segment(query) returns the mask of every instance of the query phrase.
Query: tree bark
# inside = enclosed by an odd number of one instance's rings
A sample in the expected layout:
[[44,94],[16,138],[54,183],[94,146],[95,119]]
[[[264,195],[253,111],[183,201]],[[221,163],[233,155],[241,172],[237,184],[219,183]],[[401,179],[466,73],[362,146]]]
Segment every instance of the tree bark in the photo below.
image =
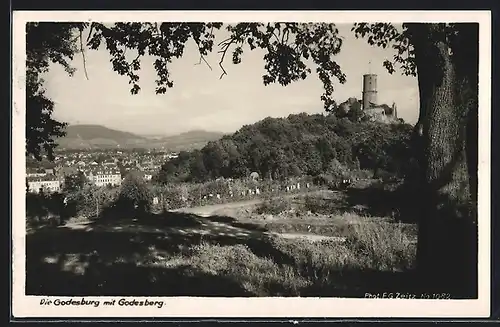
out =
[[457,24],[458,27],[451,29],[444,24],[420,24],[410,24],[408,28],[411,41],[414,47],[420,97],[420,114],[416,129],[417,142],[421,172],[421,199],[414,199],[420,202],[421,218],[419,225],[417,260],[417,269],[423,278],[420,286],[429,291],[437,291],[448,292],[457,297],[477,297],[477,223],[476,219],[477,177],[478,53],[478,24]]

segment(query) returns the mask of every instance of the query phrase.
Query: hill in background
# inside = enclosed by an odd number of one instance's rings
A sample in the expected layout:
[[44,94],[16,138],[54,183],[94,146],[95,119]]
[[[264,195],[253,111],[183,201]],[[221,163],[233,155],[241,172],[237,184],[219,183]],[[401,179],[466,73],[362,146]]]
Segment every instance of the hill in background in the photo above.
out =
[[187,151],[191,150],[200,149],[204,147],[208,142],[212,141],[216,141],[222,138],[225,134],[218,132],[213,132],[201,130],[192,130],[194,131],[185,132],[177,135],[169,136],[164,137],[154,141],[154,144],[164,145],[173,151]]
[[163,149],[173,151],[184,151],[200,149],[208,143],[219,139],[224,135],[223,133],[198,130],[191,131],[172,136],[151,138],[127,132],[112,129],[99,125],[69,125],[66,129],[66,136],[57,140],[60,148],[71,149],[101,149],[122,148],[126,149],[135,148],[152,148]]
[[209,142],[200,150],[179,153],[179,157],[164,164],[157,177],[159,182],[190,181],[201,181],[220,177],[235,178],[247,176],[252,172],[256,172],[263,177],[275,179],[285,179],[290,177],[307,175],[316,176],[341,169],[376,171],[383,170],[399,175],[404,175],[413,164],[410,146],[411,125],[398,122],[391,124],[367,121],[354,122],[346,118],[339,118],[334,115],[306,114],[291,114],[286,118],[273,118],[269,117],[250,125],[246,125],[232,135],[226,135],[218,140]]

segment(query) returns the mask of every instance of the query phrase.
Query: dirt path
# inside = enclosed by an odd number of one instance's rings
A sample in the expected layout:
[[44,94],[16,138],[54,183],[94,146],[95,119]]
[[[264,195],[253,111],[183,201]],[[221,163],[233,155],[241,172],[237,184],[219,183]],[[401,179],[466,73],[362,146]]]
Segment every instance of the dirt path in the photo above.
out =
[[301,239],[310,241],[314,242],[318,241],[329,240],[335,241],[340,243],[345,241],[346,239],[345,237],[329,236],[313,234],[288,233],[273,233],[277,236],[287,239]]
[[[271,236],[276,236],[288,239],[300,239],[315,242],[326,240],[330,240],[338,242],[344,242],[346,237],[320,235],[311,233],[294,233],[262,232],[250,231],[225,223],[208,221],[202,224],[201,228],[166,228],[163,232],[171,233],[192,234],[208,234],[215,233],[220,235],[231,234],[246,237],[258,237],[257,234]],[[221,212],[226,213],[233,209],[239,209],[256,205],[264,201],[264,198],[257,198],[255,199],[201,206],[193,207],[188,207],[172,210],[172,212],[187,213],[198,215],[204,217],[214,216]],[[326,190],[315,190],[311,191],[283,195],[274,197],[277,198],[281,197],[288,199],[301,196],[338,193],[336,191]],[[89,228],[86,222],[67,223],[64,227],[74,229],[85,229]],[[124,228],[128,230],[134,229],[132,225]],[[154,228],[153,232],[159,232],[160,230]],[[141,227],[143,232],[145,227]]]
[[[256,205],[264,201],[264,198],[257,198],[255,199],[247,200],[223,203],[210,205],[206,205],[193,207],[187,207],[171,210],[171,212],[190,213],[205,217],[212,215],[214,215],[219,211],[248,207]],[[274,198],[293,198],[298,196],[302,196],[322,194],[330,194],[336,191],[322,190],[315,190],[313,191],[303,192],[299,193],[295,193],[278,196]],[[91,222],[86,220],[82,220],[77,222],[68,222],[62,226],[66,227],[70,227],[76,229],[84,229]]]
[[[202,216],[212,215],[217,211],[228,209],[232,209],[236,208],[247,207],[256,205],[264,201],[264,198],[258,198],[256,199],[248,200],[233,202],[193,207],[188,207],[172,210],[174,212],[179,212],[195,214]],[[285,199],[293,198],[299,196],[314,195],[326,193],[331,193],[335,191],[323,190],[316,190],[312,191],[282,195],[274,197],[275,198],[287,198]]]
[[207,216],[212,214],[217,211],[225,209],[231,209],[252,206],[258,204],[264,200],[262,199],[253,199],[249,200],[233,202],[217,204],[200,206],[194,207],[188,207],[172,210],[174,212],[190,213],[202,216]]

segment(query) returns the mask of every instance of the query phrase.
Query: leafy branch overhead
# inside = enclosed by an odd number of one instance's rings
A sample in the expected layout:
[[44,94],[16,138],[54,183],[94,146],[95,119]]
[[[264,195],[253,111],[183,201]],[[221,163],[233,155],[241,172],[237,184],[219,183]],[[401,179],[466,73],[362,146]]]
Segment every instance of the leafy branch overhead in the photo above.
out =
[[[250,50],[261,49],[265,51],[264,58],[266,73],[263,77],[263,84],[279,83],[281,85],[287,85],[294,81],[306,79],[311,73],[308,62],[315,66],[317,75],[324,85],[325,92],[321,97],[327,109],[336,103],[332,98],[334,78],[343,83],[347,80],[339,65],[332,58],[340,52],[342,41],[334,24],[320,23],[240,23],[224,27],[229,36],[217,44],[220,60],[221,78],[227,74],[224,64],[228,53],[232,54],[232,64],[240,64],[245,51]],[[205,61],[205,56],[214,50],[216,31],[222,29],[223,23],[116,23],[111,25],[91,23],[88,41],[89,48],[96,50],[104,43],[111,56],[111,62],[115,71],[121,75],[127,76],[132,87],[131,91],[134,95],[140,91],[138,71],[141,67],[141,58],[146,55],[155,57],[154,66],[158,77],[156,81],[156,94],[162,94],[175,85],[170,75],[169,66],[173,59],[179,58],[183,55],[187,42],[191,40],[197,45],[201,60]],[[129,59],[126,55],[127,50],[135,50],[136,57]]]
[[400,66],[402,73],[406,75],[416,76],[416,69],[414,48],[410,42],[409,34],[407,24],[403,24],[402,30],[400,31],[393,25],[389,23],[355,23],[351,29],[354,33],[356,38],[366,38],[369,44],[384,48],[391,47],[395,50],[392,60],[386,59],[383,64],[390,74],[395,73],[395,66]]

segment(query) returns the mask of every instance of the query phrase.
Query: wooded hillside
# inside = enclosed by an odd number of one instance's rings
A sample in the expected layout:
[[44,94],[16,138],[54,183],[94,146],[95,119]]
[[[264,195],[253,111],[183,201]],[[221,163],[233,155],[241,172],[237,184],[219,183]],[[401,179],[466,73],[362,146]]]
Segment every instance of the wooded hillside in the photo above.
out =
[[159,182],[184,181],[198,181],[220,177],[233,178],[247,176],[254,171],[267,178],[281,179],[293,176],[311,175],[315,176],[327,171],[331,166],[340,164],[351,169],[382,170],[403,176],[412,163],[410,149],[410,137],[413,126],[406,124],[385,124],[370,122],[353,122],[346,118],[340,119],[332,115],[310,115],[304,113],[287,116],[287,118],[267,118],[252,125],[245,125],[240,130],[217,141],[209,142],[204,148],[190,152],[180,152],[179,157],[164,164],[157,178]]

